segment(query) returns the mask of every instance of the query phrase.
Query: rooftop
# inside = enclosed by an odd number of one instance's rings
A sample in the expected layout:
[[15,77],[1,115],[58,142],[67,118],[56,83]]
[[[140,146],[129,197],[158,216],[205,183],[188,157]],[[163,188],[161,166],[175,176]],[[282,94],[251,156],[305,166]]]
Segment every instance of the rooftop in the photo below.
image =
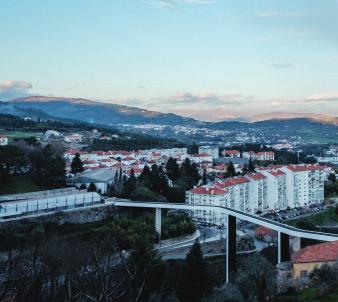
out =
[[315,245],[309,246],[294,253],[292,257],[293,264],[294,263],[298,263],[319,262],[323,262],[334,261],[338,260],[338,241],[335,241],[331,242],[327,242]]

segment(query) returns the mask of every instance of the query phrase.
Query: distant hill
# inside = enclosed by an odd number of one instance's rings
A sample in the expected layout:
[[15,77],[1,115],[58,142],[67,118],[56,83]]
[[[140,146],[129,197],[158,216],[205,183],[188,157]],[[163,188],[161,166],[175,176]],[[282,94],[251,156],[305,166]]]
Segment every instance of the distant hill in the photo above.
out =
[[191,118],[187,118],[172,114],[168,114],[131,107],[114,104],[96,102],[84,99],[72,98],[51,97],[37,96],[31,96],[29,97],[20,98],[10,101],[9,103],[20,109],[32,109],[42,111],[50,115],[55,117],[79,120],[83,122],[96,123],[114,126],[117,124],[145,124],[149,123],[166,125],[187,124],[198,124],[199,122]]
[[198,127],[203,127],[211,129],[235,131],[256,131],[276,133],[283,131],[289,136],[299,133],[309,133],[309,131],[322,135],[337,135],[338,118],[315,114],[298,114],[305,117],[299,117],[294,113],[274,113],[265,116],[274,116],[277,118],[264,120],[264,115],[253,117],[258,121],[240,121],[202,122],[194,119],[172,114],[168,114],[131,107],[114,104],[96,102],[85,99],[77,98],[48,97],[42,96],[31,96],[29,97],[20,98],[4,103],[0,102],[0,113],[5,113],[20,116],[31,116],[43,119],[69,120],[115,127],[119,124],[141,125],[142,124],[155,124],[172,126],[176,125]]
[[321,123],[333,124],[338,125],[338,117],[322,114],[310,113],[288,112],[272,112],[272,113],[256,115],[252,116],[248,121],[253,122],[269,120],[287,120],[303,118],[315,121]]

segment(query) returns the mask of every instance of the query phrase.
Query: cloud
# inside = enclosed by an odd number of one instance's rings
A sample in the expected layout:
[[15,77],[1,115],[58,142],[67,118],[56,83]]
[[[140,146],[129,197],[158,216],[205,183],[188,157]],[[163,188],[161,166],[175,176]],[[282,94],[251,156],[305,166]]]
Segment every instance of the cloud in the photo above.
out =
[[257,17],[262,18],[268,18],[281,17],[285,18],[290,17],[298,17],[302,16],[302,14],[298,12],[292,12],[274,11],[264,11],[262,12],[258,12],[256,15]]
[[307,97],[305,100],[305,101],[312,102],[337,102],[337,107],[338,105],[338,93],[318,93],[320,94],[315,94]]
[[176,9],[183,5],[205,4],[211,4],[217,2],[217,0],[153,0],[149,2],[158,8],[165,9]]
[[289,63],[272,63],[274,64],[270,64],[269,66],[276,69],[290,69],[294,67],[293,64]]
[[6,81],[0,83],[0,98],[3,102],[4,101],[15,98],[29,95],[29,90],[33,87],[31,83],[25,81],[9,80],[4,80]]

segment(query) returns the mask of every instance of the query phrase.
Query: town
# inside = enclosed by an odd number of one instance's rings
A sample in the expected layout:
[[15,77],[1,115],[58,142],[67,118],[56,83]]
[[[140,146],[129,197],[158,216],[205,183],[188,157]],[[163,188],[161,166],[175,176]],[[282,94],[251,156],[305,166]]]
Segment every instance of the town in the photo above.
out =
[[[335,209],[335,199],[325,197],[326,187],[335,182],[336,172],[334,163],[329,160],[324,162],[320,157],[316,163],[293,163],[300,160],[298,153],[289,153],[294,162],[281,162],[279,157],[286,155],[279,150],[259,145],[250,150],[250,144],[244,149],[223,148],[211,145],[203,145],[192,147],[152,148],[140,150],[87,150],[93,140],[111,142],[118,135],[103,133],[97,130],[64,134],[50,128],[35,141],[31,138],[17,139],[9,139],[5,134],[1,135],[1,148],[12,147],[26,149],[25,144],[34,143],[31,148],[41,145],[46,147],[61,144],[60,160],[64,161],[63,186],[46,191],[25,192],[0,196],[1,207],[0,212],[1,222],[6,223],[32,217],[40,217],[48,221],[61,211],[70,212],[63,219],[73,221],[81,213],[81,224],[96,221],[105,221],[107,209],[113,206],[114,212],[121,201],[166,202],[192,206],[187,210],[173,210],[168,219],[174,214],[188,224],[175,234],[167,230],[167,224],[155,228],[160,245],[159,252],[163,258],[174,259],[182,253],[187,253],[196,238],[200,238],[201,248],[209,251],[209,260],[225,252],[219,244],[223,239],[223,233],[229,228],[227,215],[219,211],[212,211],[209,207],[223,207],[258,216],[280,223],[299,222],[302,227],[301,220],[311,214],[318,215]],[[287,259],[277,261],[276,270],[277,274],[276,285],[281,293],[285,290],[285,284],[301,289],[309,284],[311,269],[315,269],[317,262],[333,264],[338,254],[336,241],[315,245],[307,245],[290,238],[290,251],[293,256]],[[254,225],[239,219],[237,227],[237,239],[240,251],[263,250],[278,245],[277,232],[264,226]],[[8,154],[2,161],[2,165],[9,176],[31,174],[34,167],[29,162],[16,158],[17,162]],[[91,209],[95,210],[99,216],[83,218],[84,213]],[[325,154],[330,159],[334,156],[337,149],[333,146]],[[322,261],[322,254],[316,252],[324,247],[329,256]],[[312,258],[305,259],[310,252]],[[171,244],[165,243],[172,237]],[[191,154],[188,149],[197,152]]]
[[338,58],[338,1],[290,0],[276,1],[168,0],[116,1],[62,0],[4,1],[0,2],[1,47],[0,82],[0,302],[338,302]]

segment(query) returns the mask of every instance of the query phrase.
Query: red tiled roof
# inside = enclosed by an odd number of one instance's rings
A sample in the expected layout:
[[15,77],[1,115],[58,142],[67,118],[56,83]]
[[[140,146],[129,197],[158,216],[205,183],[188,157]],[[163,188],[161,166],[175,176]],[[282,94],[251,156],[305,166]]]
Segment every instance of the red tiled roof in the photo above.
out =
[[310,164],[306,165],[290,165],[289,164],[288,169],[294,172],[310,171],[315,170],[323,170],[323,167],[317,164]]
[[273,237],[277,237],[277,231],[273,230],[263,226],[259,226],[255,228],[255,232],[256,236],[265,236],[267,235]]
[[196,154],[190,155],[193,157],[210,157],[210,155],[206,153],[201,153],[203,154]]
[[233,177],[228,179],[228,181],[229,181],[235,185],[237,184],[241,184],[249,182],[249,180],[242,176],[238,177]]
[[129,161],[136,160],[132,157],[127,157],[121,160],[125,161]]
[[298,251],[293,254],[292,259],[293,263],[319,262],[336,261],[338,258],[338,241],[334,241],[332,242],[328,242],[310,246],[308,246],[305,248]]
[[225,150],[224,153],[227,154],[236,154],[241,153],[237,150]]
[[191,190],[191,192],[195,194],[199,194],[214,195],[220,195],[225,194],[225,191],[221,189],[219,189],[215,187],[209,188],[211,187],[198,187]]
[[265,176],[261,173],[249,173],[251,174],[246,174],[246,176],[254,180],[259,180],[264,179],[267,177]]
[[96,163],[96,160],[86,160],[82,163],[87,164],[92,164]]
[[264,170],[262,171],[268,170],[266,171],[279,169],[286,166],[284,165],[269,165],[271,166],[263,167],[258,167],[259,170]]
[[102,159],[101,162],[114,162],[117,160],[112,159],[108,158],[110,159]]
[[275,171],[269,171],[267,172],[274,176],[278,176],[285,175],[285,173],[283,171],[279,170]]
[[131,174],[132,169],[134,172],[134,173],[139,174],[137,173],[142,173],[143,171],[143,169],[141,168],[133,168],[129,170],[128,173],[129,174]]
[[257,154],[258,156],[261,155],[274,155],[275,153],[271,151],[266,151],[262,152],[258,152]]

